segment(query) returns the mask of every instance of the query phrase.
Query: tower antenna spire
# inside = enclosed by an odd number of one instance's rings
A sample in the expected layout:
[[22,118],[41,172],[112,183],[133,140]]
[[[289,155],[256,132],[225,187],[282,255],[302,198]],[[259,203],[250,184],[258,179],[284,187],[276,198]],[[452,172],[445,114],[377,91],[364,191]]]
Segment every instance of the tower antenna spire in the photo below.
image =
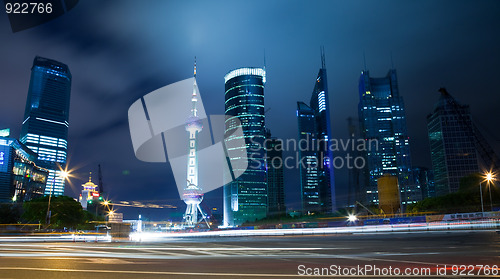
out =
[[365,50],[363,53],[364,70],[365,71],[367,71],[366,63],[366,59]]
[[194,77],[196,77],[197,68],[196,61],[196,55],[194,58]]
[[390,54],[391,62],[391,68],[394,69],[393,54],[391,50]]
[[322,69],[325,69],[326,67],[325,59],[325,55],[324,46],[322,46],[320,47],[321,57],[321,63]]
[[104,191],[102,177],[101,164],[98,164],[98,179],[99,193],[103,193]]
[[264,71],[266,68],[266,53],[264,48]]

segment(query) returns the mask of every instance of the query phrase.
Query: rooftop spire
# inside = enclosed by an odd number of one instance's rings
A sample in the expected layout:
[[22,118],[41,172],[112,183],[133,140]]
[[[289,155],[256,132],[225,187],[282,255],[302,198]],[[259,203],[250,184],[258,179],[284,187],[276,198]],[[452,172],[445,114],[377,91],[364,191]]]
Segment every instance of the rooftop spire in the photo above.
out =
[[325,59],[325,55],[324,46],[322,46],[320,47],[321,55],[321,63],[322,69],[325,69],[326,67]]
[[364,71],[367,71],[366,61],[366,57],[365,52],[364,50],[363,55],[364,67]]
[[264,48],[264,71],[266,68],[266,53]]
[[393,54],[391,50],[390,55],[391,61],[391,65],[392,69],[394,69]]
[[197,116],[197,110],[196,106],[197,98],[197,91],[196,74],[196,57],[195,55],[194,66],[194,79],[192,97],[192,116]]
[[194,77],[196,77],[196,55],[194,58]]
[[92,174],[92,172],[89,172],[89,182],[91,182]]

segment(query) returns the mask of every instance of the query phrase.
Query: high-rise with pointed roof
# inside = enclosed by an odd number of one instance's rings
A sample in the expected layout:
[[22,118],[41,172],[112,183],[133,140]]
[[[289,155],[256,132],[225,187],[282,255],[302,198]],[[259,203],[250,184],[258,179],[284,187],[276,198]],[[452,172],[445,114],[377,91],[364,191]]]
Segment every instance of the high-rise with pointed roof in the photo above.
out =
[[333,156],[331,148],[328,145],[331,138],[331,131],[328,88],[324,51],[322,48],[321,57],[321,67],[318,73],[309,104],[309,106],[303,102],[297,102],[297,112],[299,136],[299,141],[307,141],[310,148],[306,150],[299,148],[299,163],[301,182],[301,187],[302,209],[305,213],[318,212],[328,213],[336,208],[334,170],[332,164]]

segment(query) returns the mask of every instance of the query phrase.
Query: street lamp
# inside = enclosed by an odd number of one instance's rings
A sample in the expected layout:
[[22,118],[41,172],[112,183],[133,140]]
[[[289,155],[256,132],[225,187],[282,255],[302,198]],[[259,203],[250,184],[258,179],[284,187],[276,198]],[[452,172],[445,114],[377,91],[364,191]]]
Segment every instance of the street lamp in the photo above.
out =
[[108,213],[108,222],[110,218],[112,218],[115,212],[114,210],[110,210]]
[[491,172],[487,172],[489,173],[486,173],[485,178],[488,184],[487,184],[489,189],[490,203],[490,210],[493,211],[492,203],[491,186],[491,182],[496,179],[495,178]]
[[[52,181],[52,185],[49,194],[48,206],[47,211],[46,218],[47,228],[50,224],[51,216],[50,206],[51,202],[51,198],[54,186],[55,186],[55,182],[57,174],[57,172],[55,172],[54,175],[54,177]],[[69,173],[67,171],[61,170],[60,175],[63,179],[66,179],[69,175]]]
[[484,217],[484,208],[483,201],[482,186],[482,182],[481,180],[479,184],[480,188],[480,193],[481,207],[482,217]]
[[354,222],[358,220],[357,216],[353,214],[349,214],[348,217],[348,221],[350,222]]

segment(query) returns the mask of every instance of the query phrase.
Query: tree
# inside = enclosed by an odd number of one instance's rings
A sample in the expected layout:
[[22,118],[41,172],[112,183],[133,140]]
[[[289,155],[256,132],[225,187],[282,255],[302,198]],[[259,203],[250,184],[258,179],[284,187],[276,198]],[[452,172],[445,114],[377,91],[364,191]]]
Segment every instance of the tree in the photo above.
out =
[[21,216],[21,209],[18,203],[4,203],[0,205],[0,224],[13,224],[18,222]]
[[[480,192],[479,183],[485,179],[482,174],[476,173],[461,178],[460,183],[460,189],[456,192],[441,196],[431,198],[427,198],[419,202],[408,207],[408,212],[425,212],[450,213],[472,212],[481,210],[480,199]],[[482,185],[484,204],[489,204],[489,197],[486,190],[487,184],[486,182],[482,182]],[[492,188],[492,203],[495,205],[499,200],[499,196],[494,186],[490,185],[488,186]]]
[[[80,203],[79,203],[70,197],[64,196],[59,196],[55,197],[52,197],[50,207],[51,214],[50,227],[60,229],[65,227],[68,228],[75,228],[80,224],[85,223],[83,210]],[[24,203],[23,207],[25,211],[22,217],[29,222],[38,222],[46,225],[46,219],[49,197],[46,196]]]

